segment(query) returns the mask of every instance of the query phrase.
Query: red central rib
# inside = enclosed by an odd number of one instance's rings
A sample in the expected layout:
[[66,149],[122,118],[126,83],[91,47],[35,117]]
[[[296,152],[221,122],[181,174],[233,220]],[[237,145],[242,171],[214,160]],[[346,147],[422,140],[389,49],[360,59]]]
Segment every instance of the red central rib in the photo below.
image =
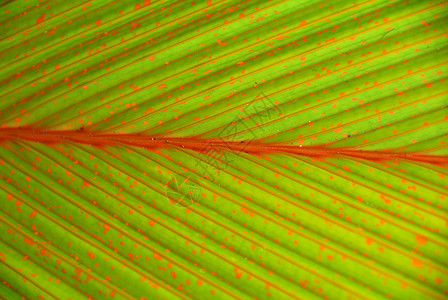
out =
[[372,161],[380,161],[402,159],[439,165],[448,165],[448,156],[438,155],[428,155],[417,153],[395,152],[367,150],[360,150],[348,148],[334,148],[323,146],[309,146],[287,145],[279,143],[265,143],[261,141],[234,141],[224,140],[217,138],[210,139],[173,137],[165,137],[135,134],[105,134],[97,133],[85,130],[67,131],[49,131],[40,129],[24,128],[4,128],[0,130],[0,141],[13,141],[18,139],[48,144],[57,144],[64,143],[68,141],[100,147],[121,144],[147,148],[147,149],[170,148],[177,147],[205,153],[216,151],[226,150],[256,154],[281,153],[287,153],[319,158],[345,156],[364,159]]

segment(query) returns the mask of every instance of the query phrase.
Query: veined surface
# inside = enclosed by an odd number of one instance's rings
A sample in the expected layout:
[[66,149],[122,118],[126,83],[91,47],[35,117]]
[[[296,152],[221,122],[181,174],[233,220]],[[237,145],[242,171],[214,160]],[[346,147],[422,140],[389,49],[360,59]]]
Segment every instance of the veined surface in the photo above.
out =
[[[8,299],[90,299],[112,298],[129,299],[209,299],[320,299],[448,299],[447,138],[448,10],[444,1],[296,1],[98,1],[4,1],[0,7],[0,85],[0,260],[0,295]],[[42,142],[45,132],[92,132],[103,135],[147,135],[194,141],[227,141],[227,148],[206,142],[203,146],[143,148],[132,144],[94,145],[72,139],[50,144]],[[253,141],[306,149],[312,146],[394,154],[392,159],[376,161],[350,156],[328,156],[310,157],[277,151],[263,152],[249,151]],[[434,164],[403,158],[404,153],[443,158],[445,163]],[[6,133],[39,130],[40,138],[13,139]]]

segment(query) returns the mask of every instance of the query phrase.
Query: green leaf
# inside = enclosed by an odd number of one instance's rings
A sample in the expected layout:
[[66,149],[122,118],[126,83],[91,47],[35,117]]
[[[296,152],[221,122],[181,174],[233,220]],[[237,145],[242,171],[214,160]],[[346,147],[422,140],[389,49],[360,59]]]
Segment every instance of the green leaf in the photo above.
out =
[[108,298],[131,299],[250,299],[384,299],[444,299],[448,298],[447,135],[447,8],[443,1],[295,1],[291,0],[251,1],[15,1],[1,4],[0,81],[0,213],[0,295],[8,299],[89,299]]

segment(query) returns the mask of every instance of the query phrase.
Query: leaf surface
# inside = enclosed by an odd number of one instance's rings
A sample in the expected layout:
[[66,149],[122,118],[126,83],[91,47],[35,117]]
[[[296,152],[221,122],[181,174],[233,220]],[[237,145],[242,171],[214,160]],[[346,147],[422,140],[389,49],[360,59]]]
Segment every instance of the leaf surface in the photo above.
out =
[[269,299],[444,299],[448,298],[447,137],[448,10],[444,1],[286,1],[29,1],[15,0],[1,3],[0,90],[0,259],[0,295],[6,298],[81,299],[188,299]]

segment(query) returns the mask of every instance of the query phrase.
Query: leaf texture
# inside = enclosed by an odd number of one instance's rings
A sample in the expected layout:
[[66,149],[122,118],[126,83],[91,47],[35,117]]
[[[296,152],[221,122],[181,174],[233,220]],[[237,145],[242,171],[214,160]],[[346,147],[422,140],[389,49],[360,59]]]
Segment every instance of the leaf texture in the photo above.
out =
[[[0,212],[0,295],[7,299],[210,299],[448,299],[447,132],[448,10],[444,1],[247,0],[241,1],[15,1],[1,2],[0,83]],[[284,152],[288,146],[303,152]],[[103,142],[106,135],[114,142]]]

